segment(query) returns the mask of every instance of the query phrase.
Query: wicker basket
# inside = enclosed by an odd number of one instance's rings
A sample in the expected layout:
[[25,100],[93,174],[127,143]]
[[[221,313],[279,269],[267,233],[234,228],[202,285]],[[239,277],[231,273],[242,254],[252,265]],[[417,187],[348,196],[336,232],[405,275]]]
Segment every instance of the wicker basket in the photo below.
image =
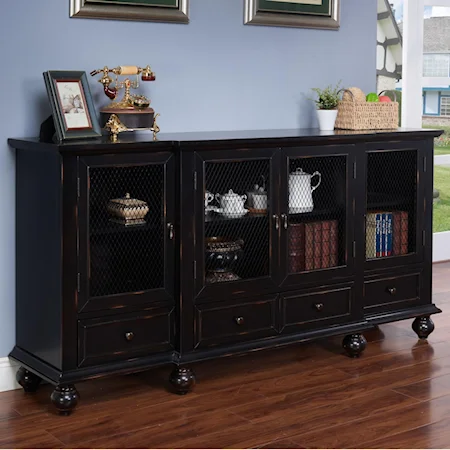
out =
[[[356,102],[351,91],[345,90],[351,94],[353,100],[349,101],[340,100],[338,104],[338,113],[335,125],[335,129],[358,130],[396,129],[398,128],[399,112],[399,105],[397,101],[389,102]],[[385,91],[381,91],[380,95]]]

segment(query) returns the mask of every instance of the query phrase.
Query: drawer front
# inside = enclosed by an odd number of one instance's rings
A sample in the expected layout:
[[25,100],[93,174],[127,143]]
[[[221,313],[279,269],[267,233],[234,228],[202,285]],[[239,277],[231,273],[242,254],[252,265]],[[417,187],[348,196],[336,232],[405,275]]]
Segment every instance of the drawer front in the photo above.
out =
[[144,356],[172,349],[173,321],[173,310],[168,308],[162,308],[138,313],[83,320],[78,320],[78,363],[79,367],[89,366],[126,359],[131,357]]
[[364,281],[364,308],[366,314],[385,311],[390,311],[407,307],[412,306],[420,301],[421,278],[421,272],[410,274]]
[[353,286],[347,285],[348,286],[335,287],[324,290],[292,293],[283,295],[281,301],[281,323],[283,333],[296,332],[304,330],[337,324],[349,321],[351,320],[351,315],[353,296]]
[[261,298],[259,301],[243,301],[225,305],[223,303],[217,304],[204,304],[195,306],[196,330],[196,348],[205,347],[229,343],[235,341],[241,341],[272,336],[277,334],[276,318],[276,309],[277,301],[275,296]]

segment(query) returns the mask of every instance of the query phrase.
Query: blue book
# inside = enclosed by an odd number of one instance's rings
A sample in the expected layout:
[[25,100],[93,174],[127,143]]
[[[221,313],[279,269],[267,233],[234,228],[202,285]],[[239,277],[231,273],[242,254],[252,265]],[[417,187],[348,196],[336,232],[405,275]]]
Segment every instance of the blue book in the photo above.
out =
[[386,214],[387,218],[386,230],[387,242],[387,252],[386,256],[390,256],[392,255],[393,247],[393,228],[392,223],[393,219],[393,215],[392,213],[388,213]]
[[381,225],[382,215],[377,213],[376,218],[376,257],[379,257],[383,255],[381,255],[382,247],[382,240]]

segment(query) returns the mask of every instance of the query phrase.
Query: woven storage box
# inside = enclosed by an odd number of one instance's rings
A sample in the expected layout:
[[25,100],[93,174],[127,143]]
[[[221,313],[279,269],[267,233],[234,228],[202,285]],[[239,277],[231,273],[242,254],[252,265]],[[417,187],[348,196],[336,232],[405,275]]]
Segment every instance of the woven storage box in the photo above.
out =
[[398,129],[399,111],[399,106],[398,102],[357,102],[351,94],[352,100],[341,100],[338,104],[338,112],[335,127],[336,129],[357,130]]

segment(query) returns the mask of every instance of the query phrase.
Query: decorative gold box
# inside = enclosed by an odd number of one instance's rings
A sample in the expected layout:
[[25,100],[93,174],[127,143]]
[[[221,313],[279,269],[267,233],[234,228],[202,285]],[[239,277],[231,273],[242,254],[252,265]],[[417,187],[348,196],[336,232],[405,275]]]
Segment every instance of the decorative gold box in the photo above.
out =
[[129,193],[125,193],[125,197],[110,200],[107,206],[108,211],[113,217],[110,219],[115,222],[120,223],[126,226],[145,224],[145,217],[149,211],[148,204],[144,201],[132,198],[131,198]]

